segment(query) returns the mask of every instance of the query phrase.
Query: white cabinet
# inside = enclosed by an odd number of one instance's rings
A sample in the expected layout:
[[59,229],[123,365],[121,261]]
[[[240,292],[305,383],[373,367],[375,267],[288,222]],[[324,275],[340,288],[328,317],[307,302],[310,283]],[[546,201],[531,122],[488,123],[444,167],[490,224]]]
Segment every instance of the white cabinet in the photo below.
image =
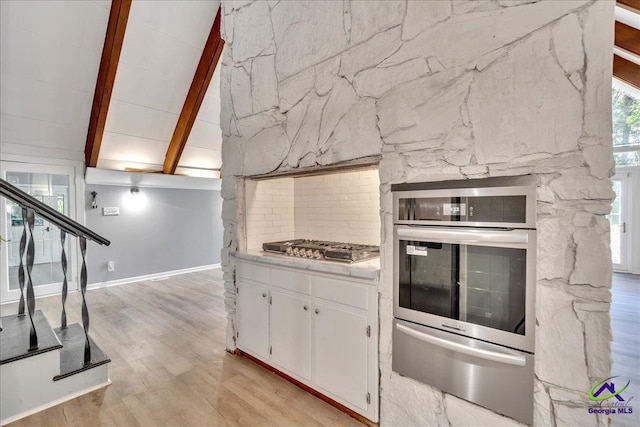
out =
[[256,285],[245,281],[240,281],[237,285],[237,327],[238,333],[237,337],[239,345],[261,357],[269,357],[269,320],[268,287]]
[[271,345],[271,361],[290,372],[307,379],[311,378],[311,368],[310,340],[311,336],[310,301],[308,297],[297,296],[283,293],[272,289],[271,294],[270,321]]
[[237,259],[238,290],[237,301],[237,347],[293,378],[373,421],[378,422],[378,343],[377,280],[357,278],[274,265],[267,262],[253,262]]
[[346,306],[328,303],[323,303],[316,301],[314,312],[314,324],[315,328],[314,343],[314,355],[313,376],[317,385],[323,389],[341,397],[364,410],[367,408],[368,379],[367,371],[368,349],[367,342],[369,338],[367,333],[368,321],[366,314]]

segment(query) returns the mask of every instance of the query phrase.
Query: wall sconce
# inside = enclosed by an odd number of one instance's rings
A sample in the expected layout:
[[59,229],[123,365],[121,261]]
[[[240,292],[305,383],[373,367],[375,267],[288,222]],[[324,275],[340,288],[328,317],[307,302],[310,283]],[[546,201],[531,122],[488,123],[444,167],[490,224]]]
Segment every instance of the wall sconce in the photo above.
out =
[[148,193],[141,193],[139,188],[135,186],[130,188],[129,193],[125,193],[123,201],[128,210],[132,212],[140,212],[144,210],[148,202],[147,197]]
[[95,209],[98,207],[97,200],[97,193],[96,191],[92,191],[91,193],[92,197],[91,207],[94,209]]

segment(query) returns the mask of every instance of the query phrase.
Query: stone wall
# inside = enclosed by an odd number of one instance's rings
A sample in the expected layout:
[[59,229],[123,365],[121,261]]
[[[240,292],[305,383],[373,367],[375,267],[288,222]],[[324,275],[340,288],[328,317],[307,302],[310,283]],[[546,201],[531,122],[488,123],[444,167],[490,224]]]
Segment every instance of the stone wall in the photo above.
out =
[[592,383],[610,374],[609,290],[611,277],[608,221],[605,216],[610,210],[612,159],[610,119],[610,89],[614,2],[512,0],[345,2],[223,1],[223,35],[227,43],[222,61],[223,211],[225,234],[223,257],[228,315],[228,348],[233,349],[235,301],[234,264],[229,255],[243,246],[241,176],[333,163],[381,154],[380,170],[381,234],[380,333],[381,425],[514,425],[518,423],[411,379],[401,377],[391,371],[392,267],[392,229],[390,184],[528,174],[539,175],[537,300],[535,425],[605,425],[605,419],[588,414],[586,395]]

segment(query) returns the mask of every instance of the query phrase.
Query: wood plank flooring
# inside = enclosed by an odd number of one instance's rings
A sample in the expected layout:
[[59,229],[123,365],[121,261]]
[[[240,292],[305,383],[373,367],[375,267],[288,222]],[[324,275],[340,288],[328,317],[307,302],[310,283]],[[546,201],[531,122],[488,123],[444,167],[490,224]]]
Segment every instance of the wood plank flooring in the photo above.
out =
[[[87,292],[87,296],[91,319],[89,332],[113,361],[109,366],[112,385],[106,388],[67,402],[11,424],[15,426],[323,426],[363,426],[359,422],[299,388],[243,357],[231,355],[225,351],[225,334],[226,320],[224,311],[222,277],[219,269],[177,276],[161,281],[149,281]],[[54,328],[60,324],[60,296],[37,299],[36,308],[42,309]],[[67,300],[68,323],[81,322],[80,295],[73,292]],[[17,313],[17,304],[2,306],[3,315]]]
[[631,403],[634,414],[617,414],[613,418],[612,427],[625,427],[640,426],[640,275],[614,273],[612,287],[612,300],[610,313],[613,338],[611,346],[613,361],[612,374],[627,378],[632,382],[624,395],[627,399],[631,396],[636,396]]
[[[111,358],[110,374],[113,384],[107,388],[81,397],[19,421],[10,426],[318,426],[363,426],[355,420],[245,358],[228,354],[225,350],[225,318],[221,274],[218,269],[172,277],[162,281],[150,281],[88,292],[92,335]],[[611,320],[613,333],[613,374],[629,377],[636,397],[634,411],[640,414],[640,333],[640,276],[614,274]],[[38,298],[36,307],[43,310],[54,327],[60,324],[60,297]],[[81,321],[79,292],[69,295],[67,310],[70,323]],[[614,416],[612,426],[639,426],[638,416]],[[3,315],[17,312],[17,304],[2,306]]]

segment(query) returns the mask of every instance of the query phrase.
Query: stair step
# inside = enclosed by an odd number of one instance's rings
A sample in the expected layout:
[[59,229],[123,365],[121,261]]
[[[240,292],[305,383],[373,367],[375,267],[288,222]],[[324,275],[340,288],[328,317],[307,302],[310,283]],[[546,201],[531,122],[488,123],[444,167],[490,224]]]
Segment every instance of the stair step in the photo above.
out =
[[91,360],[89,364],[84,364],[84,351],[85,337],[83,328],[79,323],[69,325],[66,329],[55,328],[55,333],[62,344],[62,349],[60,353],[60,374],[55,376],[52,380],[56,381],[93,368],[111,362],[110,358],[101,349],[89,335],[89,339],[91,348]]
[[15,315],[2,316],[2,325],[3,329],[0,333],[0,365],[12,362],[62,348],[61,343],[41,310],[37,310],[34,314],[33,319],[38,338],[39,347],[35,350],[29,351],[29,333],[31,324],[28,315],[19,317]]

